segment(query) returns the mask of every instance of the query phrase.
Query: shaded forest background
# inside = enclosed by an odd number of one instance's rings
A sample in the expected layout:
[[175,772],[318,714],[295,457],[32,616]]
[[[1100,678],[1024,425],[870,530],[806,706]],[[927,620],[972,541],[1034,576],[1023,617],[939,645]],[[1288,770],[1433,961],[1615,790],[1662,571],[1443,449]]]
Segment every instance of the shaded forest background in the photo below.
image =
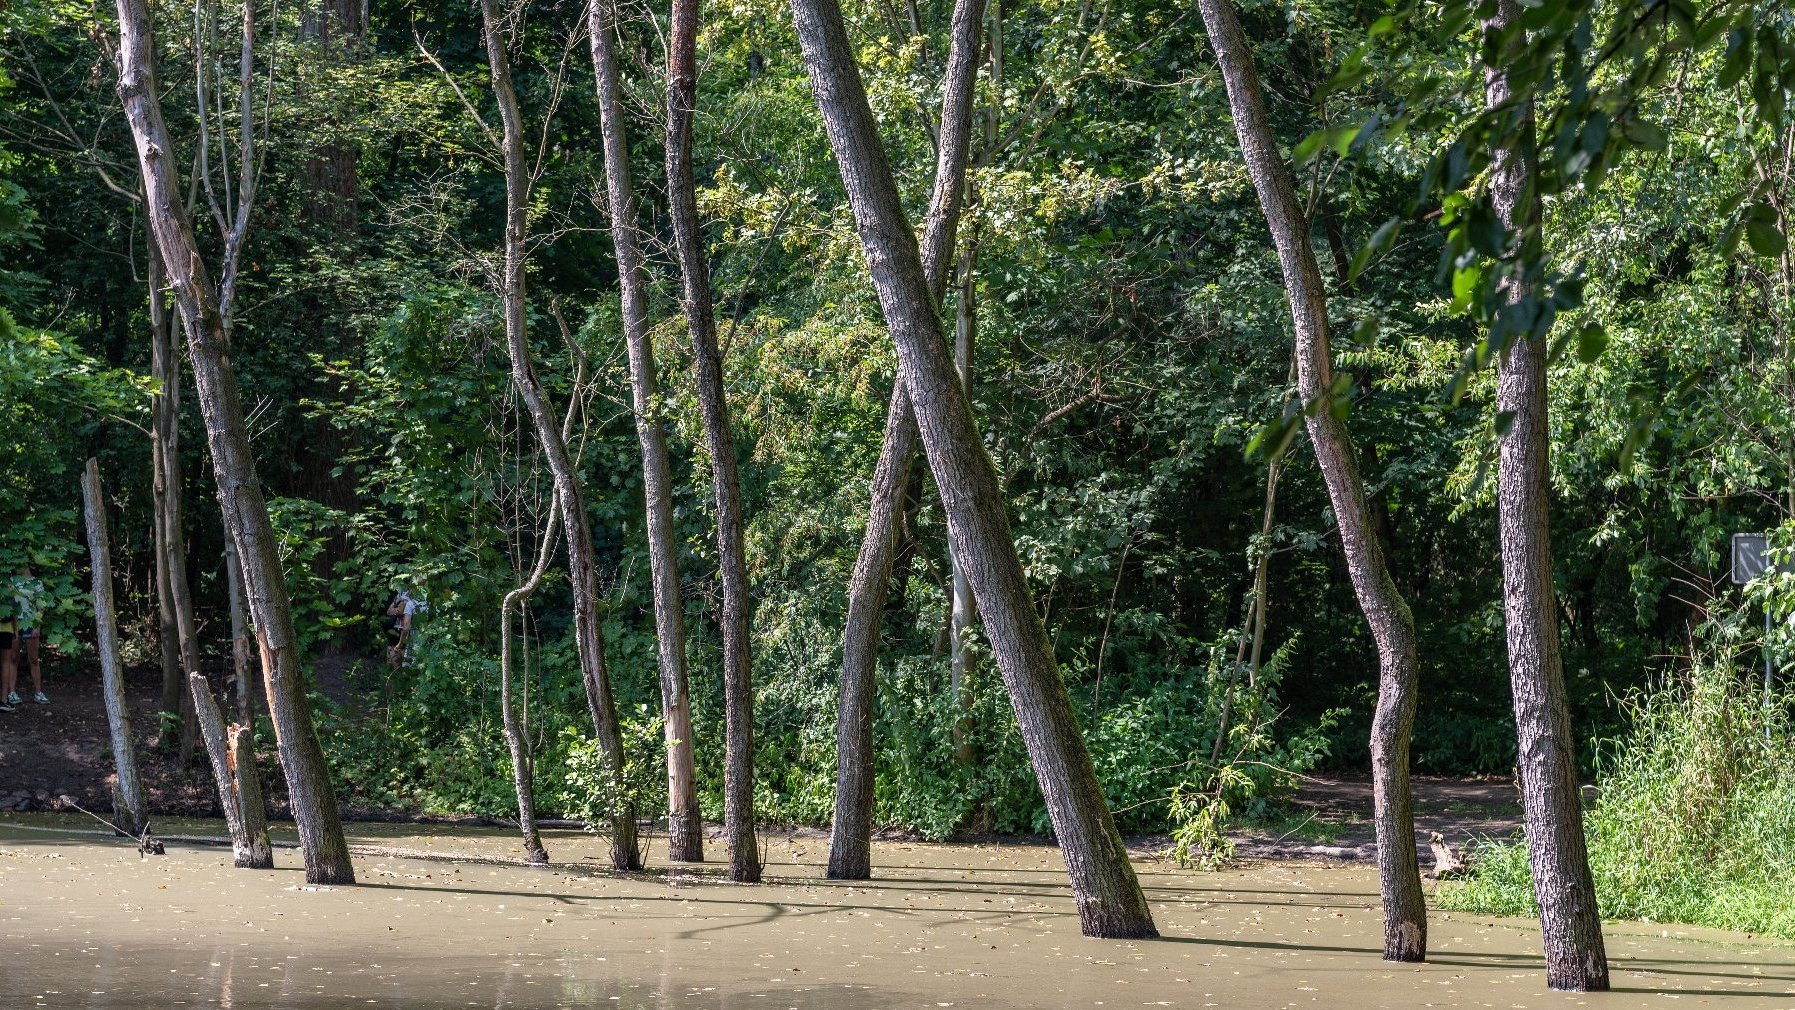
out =
[[[1253,759],[1278,768],[1363,767],[1378,666],[1336,542],[1325,490],[1300,433],[1291,442],[1266,536],[1267,465],[1247,445],[1286,406],[1291,340],[1282,281],[1195,10],[1139,0],[1051,0],[1002,10],[1002,51],[982,74],[966,234],[979,253],[972,283],[949,297],[978,318],[974,409],[1009,496],[1018,545],[1123,831],[1164,829],[1170,794],[1212,753],[1222,705],[1245,677],[1237,659],[1255,560],[1269,553],[1267,663],[1255,682]],[[425,2],[367,9],[364,30],[332,36],[283,7],[264,63],[269,135],[232,345],[339,786],[355,804],[485,813],[515,810],[497,712],[498,602],[530,564],[548,499],[547,476],[510,385],[493,282],[505,194],[487,145],[452,81],[490,118],[474,6]],[[1737,255],[1734,192],[1787,192],[1792,148],[1704,73],[1648,99],[1670,142],[1618,164],[1600,191],[1553,198],[1546,234],[1555,259],[1585,272],[1583,318],[1604,324],[1606,345],[1563,353],[1552,369],[1554,525],[1565,669],[1579,740],[1618,733],[1625,696],[1684,664],[1700,627],[1754,635],[1725,579],[1728,536],[1777,526],[1795,508],[1788,253]],[[835,694],[845,600],[894,367],[889,343],[785,11],[751,0],[706,9],[695,155],[749,521],[760,808],[765,819],[826,823],[833,793]],[[48,644],[78,657],[86,636],[76,474],[86,456],[99,456],[119,518],[116,550],[135,661],[155,661],[145,235],[130,147],[88,7],[36,0],[0,10],[0,351],[2,568],[30,562],[56,595]],[[1300,166],[1332,290],[1335,366],[1353,377],[1350,421],[1396,581],[1414,608],[1423,680],[1413,759],[1418,772],[1509,772],[1515,757],[1494,513],[1493,375],[1474,371],[1456,401],[1447,393],[1476,334],[1451,291],[1437,231],[1412,227],[1353,277],[1352,258],[1388,219],[1406,214],[1436,138],[1415,131],[1346,162],[1323,154]],[[531,333],[554,398],[580,402],[576,442],[603,571],[611,678],[644,743],[658,698],[642,502],[589,65],[579,58],[580,4],[535,4],[516,80],[545,152],[533,216]],[[973,761],[956,757],[946,643],[948,561],[939,502],[919,467],[886,628],[878,722],[878,821],[938,837],[966,827],[1043,831],[1046,814],[995,671],[973,666]],[[683,547],[698,753],[722,752],[722,706],[709,488],[655,142],[635,145]],[[869,90],[916,217],[927,195],[948,4],[849,9]],[[1359,115],[1379,95],[1322,88],[1364,33],[1355,4],[1241,5],[1286,144]],[[564,580],[548,584],[530,606],[528,681],[544,812],[581,814],[591,755]],[[200,419],[190,402],[181,421],[191,579],[213,670],[229,667],[222,541]],[[659,137],[661,10],[637,7],[622,56],[639,138]],[[161,6],[163,98],[176,137],[194,141],[192,10]],[[385,604],[403,586],[427,600],[408,665],[387,670]],[[720,766],[699,762],[706,812],[721,809]],[[1446,72],[1479,73],[1470,44],[1437,55]]]

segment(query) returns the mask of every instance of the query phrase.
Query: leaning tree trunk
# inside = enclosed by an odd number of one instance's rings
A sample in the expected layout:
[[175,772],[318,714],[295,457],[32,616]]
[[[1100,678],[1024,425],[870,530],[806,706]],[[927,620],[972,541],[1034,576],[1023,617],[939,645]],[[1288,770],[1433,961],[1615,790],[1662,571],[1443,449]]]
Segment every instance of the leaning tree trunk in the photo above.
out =
[[642,457],[646,522],[656,627],[668,781],[669,859],[703,861],[703,823],[698,801],[686,654],[683,602],[679,579],[677,535],[673,516],[673,486],[660,404],[653,346],[648,327],[647,280],[638,231],[615,46],[615,0],[593,0],[589,12],[589,32],[603,134],[608,197],[621,298],[624,333],[629,360],[635,423]]
[[724,833],[730,856],[730,878],[738,882],[759,882],[761,872],[753,812],[753,706],[745,536],[739,477],[714,320],[711,287],[697,209],[691,157],[693,123],[696,111],[698,0],[673,0],[670,36],[668,44],[666,152],[669,208],[683,284],[683,303],[694,354],[694,377],[711,464],[721,593],[720,623],[722,634],[726,725],[725,818]]
[[[880,628],[917,436],[915,416],[901,378],[894,385],[881,453],[875,469],[867,524],[851,578],[843,642],[843,657],[837,729],[837,783],[827,876],[836,879],[868,879],[871,875],[871,841],[874,794],[873,715]],[[941,299],[963,202],[984,0],[956,0],[944,85],[935,182],[923,229],[921,261],[936,303]]]
[[128,705],[126,701],[113,602],[112,579],[106,517],[97,459],[88,459],[82,478],[86,533],[91,559],[92,589],[96,626],[96,647],[101,669],[101,681],[117,778],[115,825],[120,831],[139,836],[147,825],[147,809],[137,766]]
[[237,545],[266,679],[266,692],[310,884],[353,884],[354,875],[328,770],[305,697],[304,674],[276,540],[250,448],[228,344],[212,283],[196,246],[155,85],[150,12],[144,0],[116,0],[120,22],[118,90],[135,143],[144,184],[146,217],[156,239],[188,340],[195,383],[206,425],[224,526]]
[[836,0],[793,0],[794,21],[813,88],[856,219],[868,264],[898,355],[901,380],[911,395],[921,436],[948,518],[952,546],[966,566],[998,668],[1003,675],[1068,868],[1083,932],[1100,937],[1146,937],[1158,935],[1149,909],[1108,808],[1014,545],[998,477],[976,428],[943,339],[937,304],[907,222]]
[[641,868],[633,803],[623,789],[624,758],[622,737],[604,660],[596,557],[578,476],[559,422],[554,416],[534,367],[527,332],[526,272],[530,179],[525,161],[522,115],[511,74],[497,0],[480,0],[490,76],[501,119],[501,144],[506,184],[505,256],[501,286],[507,344],[513,377],[549,467],[566,530],[569,573],[574,605],[574,630],[582,677],[594,728],[612,788],[610,819],[613,866],[621,871]]
[[[239,782],[255,778],[253,750],[245,736],[241,744],[236,737],[245,727],[234,726],[228,731],[205,678],[196,672],[189,675],[189,688],[193,698],[196,717],[212,767],[223,813],[232,842],[234,865],[239,868],[270,869],[274,867],[272,848],[266,832],[266,814],[260,807],[261,797],[258,782],[251,796],[246,796]],[[257,809],[250,809],[249,800],[254,800]],[[246,770],[237,762],[249,762]]]
[[1277,248],[1294,323],[1298,388],[1313,449],[1327,485],[1353,586],[1379,652],[1380,684],[1371,742],[1378,859],[1385,921],[1384,958],[1393,961],[1422,961],[1426,953],[1426,912],[1416,849],[1409,781],[1409,744],[1415,713],[1418,674],[1413,616],[1390,576],[1358,466],[1358,452],[1334,405],[1325,284],[1313,250],[1309,225],[1264,108],[1264,93],[1231,0],[1197,0],[1224,78],[1242,152]]
[[[1548,411],[1545,342],[1522,330],[1500,354],[1496,409],[1512,421],[1500,438],[1498,462],[1498,515],[1503,566],[1506,628],[1522,791],[1535,894],[1540,911],[1549,987],[1562,990],[1600,991],[1609,989],[1609,973],[1595,889],[1588,860],[1567,694],[1564,682],[1550,544]],[[1537,240],[1539,207],[1535,190],[1536,156],[1531,101],[1526,100],[1519,137],[1494,152],[1490,185],[1495,210],[1523,253]],[[1518,101],[1500,61],[1486,67],[1486,102],[1492,110]],[[1495,15],[1485,26],[1492,38],[1505,31],[1522,13],[1517,0],[1498,0]],[[1529,297],[1523,259],[1503,283],[1504,299],[1510,306]]]

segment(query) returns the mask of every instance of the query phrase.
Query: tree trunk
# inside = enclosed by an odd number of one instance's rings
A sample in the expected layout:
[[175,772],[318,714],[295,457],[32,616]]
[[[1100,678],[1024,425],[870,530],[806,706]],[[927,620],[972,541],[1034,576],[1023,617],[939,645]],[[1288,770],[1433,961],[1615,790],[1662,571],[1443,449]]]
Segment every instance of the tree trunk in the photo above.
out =
[[252,726],[255,709],[254,687],[257,680],[253,667],[255,659],[252,653],[252,640],[250,623],[244,598],[240,564],[234,542],[228,535],[225,540],[224,561],[231,633],[231,650],[237,722]]
[[646,522],[658,648],[658,664],[667,755],[669,859],[684,861],[703,861],[703,823],[698,801],[686,657],[684,609],[679,577],[677,536],[673,516],[673,486],[659,401],[658,378],[648,326],[647,286],[628,162],[628,151],[615,46],[615,0],[593,0],[589,13],[589,30],[603,133],[608,196],[630,370],[635,423],[642,456]]
[[911,395],[921,436],[947,515],[953,548],[965,564],[998,667],[1004,678],[1068,868],[1084,933],[1105,938],[1157,936],[1151,914],[1112,819],[1015,548],[995,470],[975,426],[944,341],[936,302],[905,215],[835,0],[793,0],[794,21],[809,75],[855,216],[871,274],[898,353],[901,380]]
[[694,376],[711,464],[717,531],[726,716],[725,839],[730,855],[730,878],[738,882],[758,882],[761,874],[753,811],[753,719],[748,588],[740,485],[715,327],[709,274],[698,216],[691,158],[692,133],[696,107],[698,0],[673,0],[671,31],[668,45],[666,150],[669,208],[683,284],[683,303],[694,354]]
[[[873,713],[880,628],[918,432],[910,401],[901,377],[894,384],[881,453],[875,469],[867,523],[851,577],[844,633],[837,734],[837,784],[827,876],[834,879],[868,879],[871,875],[871,840],[874,793]],[[935,180],[922,235],[921,262],[937,305],[953,250],[964,194],[984,0],[955,0],[945,78]]]
[[559,502],[551,499],[548,520],[539,545],[537,557],[529,575],[503,598],[501,606],[501,651],[500,684],[501,718],[513,766],[513,782],[518,805],[518,820],[527,859],[533,864],[546,865],[550,859],[541,839],[535,815],[533,795],[533,759],[527,732],[515,710],[512,700],[513,640],[513,611],[526,605],[540,584],[552,556],[559,527]]
[[1354,589],[1379,651],[1380,684],[1371,742],[1378,859],[1385,920],[1385,959],[1395,961],[1423,961],[1426,951],[1426,913],[1415,842],[1409,779],[1409,747],[1415,712],[1418,673],[1413,618],[1389,574],[1358,468],[1358,453],[1334,403],[1325,286],[1312,246],[1309,226],[1264,108],[1263,92],[1231,0],[1198,0],[1223,75],[1243,155],[1277,247],[1294,323],[1298,388],[1312,445],[1327,485]]
[[[223,813],[232,842],[234,865],[240,868],[273,869],[273,859],[265,829],[266,817],[263,811],[249,811],[240,787],[236,760],[246,759],[252,762],[248,775],[253,778],[253,745],[243,754],[233,734],[228,734],[206,679],[197,672],[189,674],[189,689],[193,698],[196,717],[212,767]],[[256,823],[262,825],[259,842],[251,830]],[[259,782],[255,797],[260,802]]]
[[183,687],[187,673],[198,669],[198,647],[187,570],[178,429],[181,377],[180,360],[163,298],[164,274],[153,237],[149,243],[148,272],[152,376],[161,387],[152,401],[152,452],[154,536],[163,675],[162,711],[179,717],[179,762],[183,768],[190,762],[196,740],[192,700]]
[[173,151],[155,87],[149,12],[144,0],[117,0],[120,28],[118,92],[132,132],[144,182],[146,217],[156,238],[188,339],[196,386],[207,429],[224,526],[236,543],[267,682],[266,692],[311,884],[349,884],[355,880],[325,759],[314,728],[305,693],[304,675],[276,541],[249,444],[226,334],[212,284],[196,246],[172,159]]
[[[1244,614],[1234,673],[1228,679],[1218,718],[1216,733],[1212,747],[1211,762],[1220,766],[1228,736],[1239,668],[1247,670],[1247,688],[1250,694],[1256,690],[1269,607],[1269,568],[1270,552],[1267,543],[1275,523],[1276,492],[1286,460],[1286,456],[1280,455],[1269,461],[1257,556],[1254,560],[1248,611]],[[1294,379],[1295,361],[1293,357],[1291,378]],[[1285,403],[1287,407],[1291,394],[1287,394]]]
[[[950,610],[950,691],[957,709],[951,730],[956,762],[964,766],[972,763],[970,712],[971,700],[969,679],[974,655],[969,640],[977,620],[977,607],[966,570],[958,555],[950,551],[951,581]],[[954,329],[954,367],[969,408],[973,398],[973,367],[977,328],[975,297],[975,277],[977,238],[976,228],[960,258],[960,279]]]
[[273,849],[268,835],[265,802],[258,771],[253,728],[245,724],[233,724],[228,731],[230,765],[234,774],[244,832],[250,843],[250,867],[271,869],[274,864]]
[[[1522,790],[1535,893],[1540,912],[1549,987],[1562,990],[1601,991],[1609,989],[1609,973],[1597,901],[1587,855],[1568,701],[1564,682],[1550,544],[1546,345],[1523,331],[1498,357],[1497,410],[1512,419],[1500,439],[1498,461],[1498,515],[1503,567],[1506,628]],[[1495,152],[1490,180],[1493,204],[1506,229],[1519,235],[1522,250],[1537,237],[1539,207],[1533,185],[1537,163],[1530,102],[1517,140]],[[1514,91],[1499,62],[1486,67],[1486,101],[1492,109],[1514,101]],[[1484,26],[1491,36],[1502,31],[1522,13],[1517,0],[1498,0],[1495,17]],[[1504,296],[1510,305],[1528,297],[1524,278],[1504,280]]]
[[506,336],[513,377],[547,461],[566,528],[569,573],[574,605],[574,630],[582,677],[596,736],[613,785],[614,801],[610,813],[613,867],[627,871],[642,867],[633,805],[622,790],[624,757],[622,738],[604,660],[596,557],[580,484],[562,429],[549,407],[545,391],[535,373],[528,339],[526,310],[527,222],[531,183],[525,159],[522,116],[510,70],[497,0],[480,0],[492,84],[502,123],[501,144],[506,183],[505,257],[502,290]]
[[163,443],[175,425],[174,383],[169,374],[169,361],[173,357],[172,334],[162,294],[163,282],[161,266],[153,235],[147,237],[148,255],[148,294],[152,377],[162,388],[151,400],[153,539],[158,597],[159,638],[162,672],[161,712],[172,714],[181,711],[182,679],[179,634],[172,591],[168,579],[168,550],[165,542],[170,526],[166,519],[168,477],[164,469],[168,453],[164,452]]
[[136,761],[129,711],[125,696],[113,601],[112,579],[106,517],[97,459],[88,459],[82,479],[86,532],[91,560],[93,600],[96,624],[96,648],[101,668],[101,681],[117,778],[116,795],[119,799],[114,822],[117,829],[132,835],[140,835],[147,823],[147,809]]

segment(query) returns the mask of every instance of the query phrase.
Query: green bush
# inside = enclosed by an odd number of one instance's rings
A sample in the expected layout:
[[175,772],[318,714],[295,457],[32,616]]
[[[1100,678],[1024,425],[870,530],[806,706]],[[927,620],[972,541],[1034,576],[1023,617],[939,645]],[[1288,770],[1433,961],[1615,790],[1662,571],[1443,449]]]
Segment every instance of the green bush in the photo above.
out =
[[[1761,688],[1729,661],[1698,663],[1674,681],[1628,702],[1632,732],[1598,751],[1599,797],[1586,822],[1601,911],[1606,917],[1681,922],[1795,938],[1795,740],[1791,740],[1787,696],[1766,707]],[[1473,877],[1441,888],[1437,897],[1443,907],[1506,915],[1536,915],[1525,840],[1484,846]]]

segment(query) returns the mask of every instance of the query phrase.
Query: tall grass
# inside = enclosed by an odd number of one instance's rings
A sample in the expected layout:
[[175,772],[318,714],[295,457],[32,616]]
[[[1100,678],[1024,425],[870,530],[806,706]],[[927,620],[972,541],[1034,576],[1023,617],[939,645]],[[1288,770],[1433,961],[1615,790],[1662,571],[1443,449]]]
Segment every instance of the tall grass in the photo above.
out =
[[[1628,701],[1631,728],[1627,736],[1602,746],[1598,755],[1599,797],[1586,822],[1599,900],[1603,917],[1686,923],[1795,938],[1795,751],[1787,696],[1767,709],[1760,689],[1727,656],[1727,661],[1696,665],[1666,685]],[[1484,845],[1473,877],[1441,888],[1435,898],[1442,907],[1495,914],[1536,915],[1525,840]]]

